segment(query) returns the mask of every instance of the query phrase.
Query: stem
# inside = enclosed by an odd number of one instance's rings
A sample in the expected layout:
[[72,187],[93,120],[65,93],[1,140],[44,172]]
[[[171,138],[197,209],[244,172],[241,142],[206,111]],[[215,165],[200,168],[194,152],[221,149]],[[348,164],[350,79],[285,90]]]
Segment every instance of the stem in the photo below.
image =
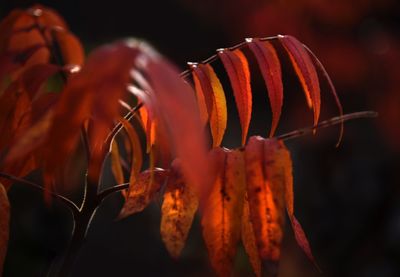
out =
[[28,185],[33,188],[43,191],[47,193],[54,199],[56,199],[60,201],[66,205],[72,212],[80,210],[79,209],[79,208],[74,202],[67,198],[54,192],[47,189],[35,183],[22,178],[17,177],[6,173],[0,172],[0,177],[3,178],[10,180],[14,182],[22,183]]
[[314,126],[305,127],[305,128],[293,131],[276,137],[274,138],[281,140],[287,140],[295,138],[311,133],[315,130],[332,126],[338,124],[342,124],[346,121],[363,118],[374,118],[378,116],[378,113],[373,111],[364,111],[360,112],[356,112],[348,114],[341,116],[334,117],[327,120],[323,121],[318,124]]

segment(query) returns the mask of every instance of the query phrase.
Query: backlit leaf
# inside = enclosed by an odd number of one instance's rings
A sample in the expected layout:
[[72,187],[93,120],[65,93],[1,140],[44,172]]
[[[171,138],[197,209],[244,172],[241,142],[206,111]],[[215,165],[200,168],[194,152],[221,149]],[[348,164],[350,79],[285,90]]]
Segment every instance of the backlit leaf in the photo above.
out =
[[206,64],[198,64],[193,69],[193,73],[199,81],[200,85],[201,86],[197,86],[198,90],[200,88],[204,95],[205,100],[207,108],[211,131],[213,139],[213,147],[218,147],[221,143],[226,129],[227,121],[227,109],[225,95],[221,84],[213,69],[210,65]]
[[255,56],[266,85],[270,102],[272,114],[272,121],[270,133],[271,138],[274,134],[276,129],[280,118],[283,102],[283,89],[281,68],[279,59],[277,55],[276,51],[271,43],[267,41],[261,41],[258,39],[253,39],[248,42],[249,47]]
[[163,241],[170,255],[177,260],[184,246],[196,211],[198,207],[198,199],[193,189],[185,183],[180,173],[176,163],[174,162],[166,185],[166,189],[164,193],[164,198],[161,211],[161,223],[160,230]]
[[320,89],[318,77],[315,67],[308,53],[301,42],[300,42],[295,38],[291,36],[279,36],[278,38],[284,47],[289,56],[296,73],[300,81],[307,99],[308,106],[313,109],[314,115],[314,126],[318,123],[320,112],[321,101],[320,94]]
[[231,51],[225,50],[218,51],[218,55],[222,61],[227,72],[231,83],[239,115],[242,131],[242,146],[245,144],[247,136],[249,126],[251,118],[252,108],[252,95],[250,83],[250,73],[248,63],[246,58],[240,50]]
[[164,183],[167,177],[167,171],[160,169],[156,168],[152,171],[148,170],[140,173],[136,183],[130,185],[129,191],[124,205],[121,210],[118,219],[121,219],[141,211],[146,208],[153,199]]
[[7,193],[5,189],[1,183],[0,184],[0,275],[2,275],[4,262],[7,251],[7,247],[9,238],[9,234],[10,212],[10,202],[9,204]]
[[280,258],[280,249],[283,233],[284,205],[283,207],[284,193],[284,189],[282,188],[268,176],[268,165],[273,162],[266,154],[268,153],[268,144],[264,144],[265,140],[260,137],[251,137],[245,149],[247,190],[250,212],[250,218],[253,225],[255,235],[258,249],[261,259],[268,262],[273,269],[276,265]]
[[245,180],[244,159],[243,152],[239,150],[227,151],[220,148],[213,148],[213,153],[219,173],[215,181],[211,192],[206,202],[204,207],[201,221],[203,230],[203,235],[208,251],[211,263],[213,267],[219,276],[230,276],[237,249],[237,244],[240,239],[241,229],[241,220],[243,209],[243,204],[245,189]]
[[282,184],[285,188],[285,196],[286,208],[290,219],[297,243],[301,248],[310,260],[319,270],[319,268],[314,258],[307,238],[300,224],[294,215],[294,201],[293,186],[292,163],[290,153],[287,149],[283,142],[279,141],[270,141],[270,156],[272,156],[275,161],[273,170],[276,174],[280,175],[283,182]]
[[253,227],[250,216],[249,205],[247,195],[246,196],[244,203],[242,221],[241,237],[242,239],[243,245],[248,256],[253,270],[257,277],[261,277],[261,262],[257,247],[255,235]]

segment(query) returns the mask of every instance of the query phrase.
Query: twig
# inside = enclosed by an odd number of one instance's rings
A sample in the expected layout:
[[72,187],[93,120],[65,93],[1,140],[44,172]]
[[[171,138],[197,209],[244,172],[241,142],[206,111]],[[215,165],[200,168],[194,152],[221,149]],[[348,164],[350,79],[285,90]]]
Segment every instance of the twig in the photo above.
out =
[[28,185],[33,188],[43,191],[47,193],[52,197],[61,201],[65,204],[70,208],[72,212],[77,211],[79,211],[79,208],[74,202],[67,198],[54,192],[47,189],[35,183],[28,180],[11,175],[6,173],[0,172],[0,177],[10,180],[14,182],[22,183]]
[[307,127],[297,130],[284,134],[275,137],[276,139],[283,140],[287,140],[295,138],[311,133],[315,130],[328,127],[345,122],[346,121],[363,118],[374,118],[378,116],[378,113],[373,111],[360,111],[362,112],[357,112],[346,114],[342,116],[333,117],[333,118],[323,121],[316,125]]

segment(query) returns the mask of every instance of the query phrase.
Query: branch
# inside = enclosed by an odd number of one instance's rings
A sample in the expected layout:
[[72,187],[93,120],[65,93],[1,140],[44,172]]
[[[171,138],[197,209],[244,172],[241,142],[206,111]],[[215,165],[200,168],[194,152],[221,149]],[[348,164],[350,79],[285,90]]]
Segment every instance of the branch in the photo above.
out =
[[53,198],[59,200],[65,204],[70,208],[72,212],[76,212],[79,211],[79,208],[74,202],[67,198],[54,192],[47,189],[35,183],[22,178],[17,177],[6,173],[0,172],[0,177],[10,180],[14,182],[22,183],[28,185],[33,188],[43,191],[47,193]]
[[311,133],[315,130],[332,126],[337,124],[341,124],[346,121],[363,118],[376,118],[378,115],[378,113],[374,111],[364,111],[360,112],[356,112],[348,114],[341,116],[334,117],[330,119],[321,122],[315,126],[310,126],[284,134],[280,135],[274,138],[281,140],[287,140],[295,138]]
[[115,192],[122,191],[120,190],[128,189],[129,187],[129,183],[125,183],[118,185],[105,189],[101,192],[98,194],[98,198],[100,201],[104,199],[110,195],[111,194]]
[[[110,146],[112,142],[115,137],[123,127],[123,125],[120,121],[113,129],[107,137],[105,142],[106,146]],[[132,118],[137,111],[143,106],[143,103],[139,103],[130,111],[123,117],[127,120],[133,119]]]

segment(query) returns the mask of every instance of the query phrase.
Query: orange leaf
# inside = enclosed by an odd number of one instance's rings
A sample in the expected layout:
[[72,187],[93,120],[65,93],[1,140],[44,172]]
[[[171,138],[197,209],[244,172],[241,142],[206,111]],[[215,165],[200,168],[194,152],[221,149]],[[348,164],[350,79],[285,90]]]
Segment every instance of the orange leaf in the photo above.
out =
[[156,123],[154,119],[153,119],[147,106],[143,106],[139,111],[142,126],[145,131],[146,137],[146,142],[147,146],[146,149],[146,153],[149,153],[151,149],[155,142],[155,138],[156,132],[155,127],[156,129]]
[[313,109],[314,115],[314,126],[318,123],[320,112],[321,101],[320,94],[320,89],[318,77],[315,67],[308,53],[301,42],[300,42],[295,38],[291,36],[278,36],[280,42],[281,42],[289,56],[296,73],[300,81],[307,99],[308,106]]
[[128,216],[141,211],[146,208],[153,199],[156,194],[164,183],[168,173],[161,169],[156,168],[152,171],[147,170],[141,173],[138,178],[136,183],[130,185],[130,189],[126,199],[126,201],[119,214],[118,219],[126,218]]
[[251,137],[245,149],[247,190],[250,212],[250,218],[253,225],[255,236],[260,257],[269,263],[274,267],[279,260],[280,256],[280,247],[283,234],[284,214],[284,207],[283,203],[284,197],[284,188],[269,178],[268,169],[269,164],[274,162],[267,155],[269,146],[263,142],[266,141],[259,137]]
[[10,214],[10,202],[9,204],[7,193],[5,189],[1,183],[0,184],[0,238],[0,275],[2,275],[4,262],[7,251],[7,247],[9,238],[9,234]]
[[227,72],[231,83],[235,98],[236,104],[239,114],[241,124],[242,132],[242,147],[245,143],[251,118],[252,108],[252,95],[250,83],[250,73],[248,63],[246,58],[240,50],[230,51],[222,50],[218,52],[218,55],[222,61]]
[[225,131],[227,123],[227,109],[225,95],[221,84],[213,69],[210,65],[206,64],[200,64],[193,67],[193,73],[199,81],[200,86],[197,85],[198,93],[200,93],[199,89],[201,88],[201,92],[203,92],[207,108],[209,118],[210,122],[211,133],[213,138],[213,147],[217,147],[221,144]]
[[[207,155],[207,141],[203,131],[199,113],[197,108],[195,96],[190,85],[182,80],[176,67],[162,57],[147,45],[143,43],[135,41],[130,41],[129,44],[140,51],[136,63],[136,69],[144,74],[147,78],[147,82],[143,82],[137,75],[134,81],[139,82],[144,86],[151,84],[148,91],[152,102],[152,111],[156,120],[157,139],[160,137],[159,143],[164,143],[169,149],[172,155],[180,159],[185,180],[188,185],[192,186],[201,199],[201,195],[207,190],[210,185],[209,176],[204,172],[208,172]],[[164,154],[167,151],[159,151]]]
[[249,205],[248,200],[246,195],[245,199],[242,220],[242,227],[241,234],[243,245],[248,256],[253,270],[257,277],[261,277],[261,262],[257,247],[255,235],[252,223],[250,217]]
[[212,150],[219,173],[203,210],[202,219],[203,235],[208,251],[212,265],[218,276],[230,276],[237,249],[237,244],[240,239],[241,227],[241,220],[243,209],[243,204],[245,189],[245,180],[244,159],[243,152],[239,150],[227,151],[220,148],[215,148]]
[[184,246],[196,211],[198,207],[198,199],[193,190],[190,186],[186,185],[180,173],[176,161],[174,161],[167,183],[162,206],[161,224],[160,229],[162,239],[170,255],[177,260]]
[[266,41],[261,41],[258,39],[253,39],[248,42],[249,47],[255,56],[266,85],[268,92],[272,114],[272,121],[271,128],[269,136],[272,137],[273,136],[278,125],[279,119],[280,119],[283,102],[283,89],[281,68],[279,59],[277,55],[276,51],[271,43]]

